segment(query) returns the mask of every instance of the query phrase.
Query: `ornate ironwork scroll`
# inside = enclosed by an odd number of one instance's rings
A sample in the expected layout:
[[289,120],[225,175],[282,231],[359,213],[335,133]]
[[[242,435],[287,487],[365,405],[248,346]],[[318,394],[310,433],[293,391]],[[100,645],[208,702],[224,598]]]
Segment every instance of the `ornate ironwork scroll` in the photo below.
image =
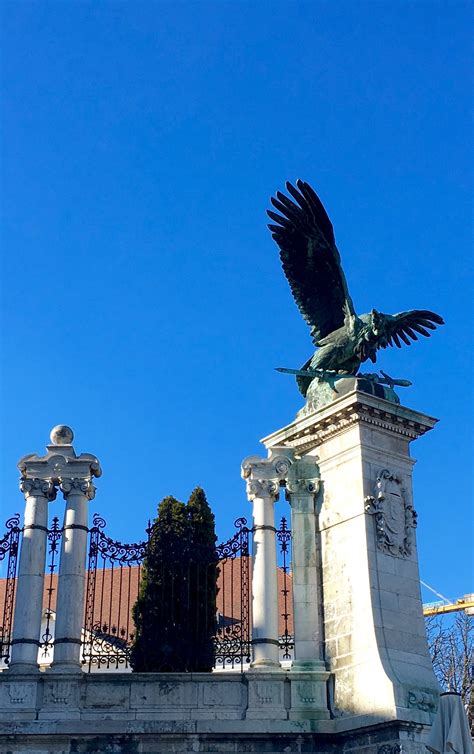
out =
[[237,530],[229,540],[216,547],[220,573],[218,578],[219,590],[217,597],[218,613],[218,624],[215,640],[215,655],[217,667],[233,667],[238,666],[243,670],[243,665],[251,661],[251,623],[250,600],[250,537],[251,531],[247,526],[247,519],[239,518],[233,523]]
[[292,633],[290,624],[292,613],[291,608],[290,571],[291,555],[290,551],[291,541],[291,531],[288,527],[286,518],[283,516],[280,523],[280,527],[276,533],[277,541],[279,546],[280,566],[282,574],[282,587],[279,592],[281,596],[279,600],[280,615],[282,622],[280,620],[280,649],[282,653],[281,659],[286,660],[291,660],[294,647],[294,638]]
[[[154,527],[149,525],[146,531],[148,539],[138,543],[126,544],[112,539],[105,534],[106,521],[96,514],[90,531],[82,660],[86,670],[128,667],[134,638],[132,610],[138,595],[142,564],[146,557]],[[250,539],[252,531],[248,526],[246,518],[238,518],[234,523],[236,532],[229,540],[216,546],[216,558],[218,562],[217,625],[214,642],[216,668],[243,668],[251,659],[251,568]],[[276,533],[281,563],[278,576],[280,587],[279,607],[280,617],[280,645],[284,659],[290,659],[293,642],[291,616],[290,532],[285,517]],[[166,579],[167,567],[164,563],[162,577]]]
[[[134,638],[134,626],[132,616],[132,609],[138,595],[142,564],[147,555],[148,545],[153,535],[153,525],[147,528],[147,540],[137,543],[125,544],[112,539],[105,534],[106,520],[95,514],[90,532],[85,608],[84,635],[82,651],[82,662],[87,670],[128,667]],[[236,532],[230,539],[216,547],[216,556],[219,563],[219,591],[217,597],[218,614],[215,641],[216,665],[223,667],[241,666],[250,661],[251,636],[250,597],[250,555],[249,540],[251,532],[244,517],[235,522]],[[163,579],[167,574],[167,565],[163,564]]]
[[[112,539],[103,532],[107,522],[95,513],[90,534],[85,607],[84,636],[82,651],[82,661],[89,671],[94,667],[101,669],[128,667],[130,651],[134,636],[131,612],[137,597],[142,563],[146,555],[148,540],[139,543],[125,544]],[[150,537],[151,530],[149,526],[147,532]]]
[[20,518],[20,514],[16,514],[5,522],[6,530],[4,535],[0,540],[0,561],[7,559],[7,573],[5,583],[5,593],[3,603],[3,608],[2,621],[0,627],[0,662],[3,661],[7,666],[9,662],[12,630],[14,601],[15,597],[16,577],[20,534],[22,530],[19,526]]
[[58,517],[53,517],[52,525],[47,534],[48,550],[48,555],[49,561],[47,567],[49,574],[47,581],[47,605],[44,612],[46,620],[45,629],[41,637],[40,646],[43,657],[47,657],[54,645],[54,639],[51,630],[51,623],[53,616],[53,595],[55,591],[55,578],[59,545],[63,531],[59,525],[59,521]]

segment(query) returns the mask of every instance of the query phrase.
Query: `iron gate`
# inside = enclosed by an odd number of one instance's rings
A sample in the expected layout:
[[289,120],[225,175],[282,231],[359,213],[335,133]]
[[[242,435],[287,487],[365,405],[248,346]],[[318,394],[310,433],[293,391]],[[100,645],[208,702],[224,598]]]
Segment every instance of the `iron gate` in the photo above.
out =
[[[141,542],[128,544],[114,540],[105,534],[106,520],[96,513],[90,530],[82,653],[82,662],[85,670],[102,669],[126,669],[129,665],[131,648],[135,639],[132,610],[138,595],[142,567],[154,529],[150,524],[146,530],[147,539]],[[238,518],[234,524],[236,532],[230,539],[216,546],[216,558],[218,562],[217,625],[214,641],[216,667],[242,667],[251,660],[251,559],[250,546],[252,530],[248,527],[246,518]],[[283,517],[277,535],[281,565],[279,570],[280,642],[284,660],[288,659],[293,645],[289,593],[289,552],[291,533]]]
[[6,531],[0,542],[0,561],[7,560],[7,573],[4,581],[5,589],[3,597],[3,601],[2,622],[0,626],[0,662],[2,661],[7,665],[9,664],[13,622],[13,612],[15,597],[16,579],[19,545],[19,541],[21,530],[19,526],[20,518],[20,514],[16,514],[5,522]]

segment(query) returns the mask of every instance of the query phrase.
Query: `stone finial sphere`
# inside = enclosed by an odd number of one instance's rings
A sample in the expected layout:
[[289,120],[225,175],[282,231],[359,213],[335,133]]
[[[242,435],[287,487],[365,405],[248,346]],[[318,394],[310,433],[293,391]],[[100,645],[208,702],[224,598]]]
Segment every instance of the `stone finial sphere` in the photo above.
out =
[[74,434],[72,429],[66,425],[56,425],[51,431],[50,436],[51,442],[55,445],[68,445],[72,444]]

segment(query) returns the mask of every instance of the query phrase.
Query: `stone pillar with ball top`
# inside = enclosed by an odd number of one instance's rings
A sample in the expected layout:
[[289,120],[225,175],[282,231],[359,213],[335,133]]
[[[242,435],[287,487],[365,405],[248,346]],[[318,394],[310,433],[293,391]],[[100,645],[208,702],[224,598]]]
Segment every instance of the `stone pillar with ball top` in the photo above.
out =
[[85,579],[88,527],[88,512],[89,502],[95,495],[95,488],[92,479],[101,475],[101,469],[98,459],[91,454],[83,453],[77,456],[72,445],[73,431],[66,427],[57,428],[61,444],[55,459],[55,468],[59,485],[66,501],[66,505],[61,545],[58,584],[56,629],[52,670],[58,672],[69,672],[80,671],[80,649],[82,638],[84,609]]
[[30,454],[23,457],[18,464],[21,474],[20,486],[26,498],[24,530],[20,560],[17,593],[16,597],[10,672],[27,672],[38,668],[37,657],[40,640],[45,563],[48,528],[48,502],[55,499],[58,486],[63,491],[67,504],[63,530],[56,613],[57,617],[53,668],[57,669],[78,670],[83,616],[85,566],[88,528],[87,503],[93,495],[92,477],[100,477],[101,469],[97,457],[87,453],[77,456],[72,445],[73,431],[65,425],[57,425],[50,433],[51,442],[44,456]]

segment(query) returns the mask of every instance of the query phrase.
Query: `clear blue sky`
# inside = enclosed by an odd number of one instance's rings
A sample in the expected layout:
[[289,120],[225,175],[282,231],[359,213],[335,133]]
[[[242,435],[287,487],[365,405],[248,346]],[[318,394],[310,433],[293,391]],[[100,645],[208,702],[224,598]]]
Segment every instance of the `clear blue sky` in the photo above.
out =
[[[62,421],[75,429],[77,450],[97,453],[105,470],[92,509],[105,515],[111,535],[128,541],[138,538],[163,495],[186,498],[195,484],[203,485],[216,514],[219,536],[228,536],[235,517],[252,512],[239,474],[242,457],[262,450],[258,439],[291,421],[302,402],[292,378],[274,372],[276,366],[298,367],[313,352],[308,331],[293,302],[266,224],[267,199],[288,179],[305,178],[318,190],[332,219],[352,295],[359,311],[429,308],[441,313],[448,323],[428,341],[382,355],[379,366],[415,384],[402,394],[406,405],[440,418],[439,426],[412,447],[418,461],[414,477],[422,578],[452,598],[472,590],[472,339],[470,262],[472,174],[469,144],[471,23],[468,2],[190,2],[42,2],[2,3],[2,372],[1,502],[3,517],[23,508],[15,470],[19,455],[43,451],[51,426]],[[50,508],[61,515],[61,503]]]

